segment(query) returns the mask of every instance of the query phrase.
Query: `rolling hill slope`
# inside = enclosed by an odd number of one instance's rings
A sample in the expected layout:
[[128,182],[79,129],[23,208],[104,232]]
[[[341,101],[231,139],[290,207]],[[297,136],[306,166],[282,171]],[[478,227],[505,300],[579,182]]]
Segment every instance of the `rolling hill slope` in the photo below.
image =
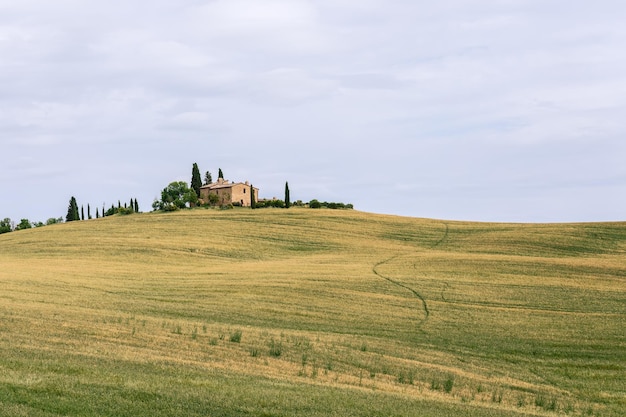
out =
[[497,416],[574,415],[619,416],[626,412],[626,223],[578,224],[497,224],[438,221],[344,211],[295,209],[203,210],[122,216],[50,226],[0,235],[0,416],[175,416],[214,415],[291,416],[334,415]]

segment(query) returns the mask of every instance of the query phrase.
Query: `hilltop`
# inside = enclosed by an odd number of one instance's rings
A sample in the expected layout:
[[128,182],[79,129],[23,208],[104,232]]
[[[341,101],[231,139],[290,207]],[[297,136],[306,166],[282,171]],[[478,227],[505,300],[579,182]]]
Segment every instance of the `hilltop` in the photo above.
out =
[[258,416],[366,415],[491,416],[588,415],[619,416],[626,410],[623,376],[626,370],[626,223],[548,224],[507,224],[456,222],[372,214],[351,210],[270,209],[199,210],[115,216],[0,234],[0,416],[137,416],[251,415]]

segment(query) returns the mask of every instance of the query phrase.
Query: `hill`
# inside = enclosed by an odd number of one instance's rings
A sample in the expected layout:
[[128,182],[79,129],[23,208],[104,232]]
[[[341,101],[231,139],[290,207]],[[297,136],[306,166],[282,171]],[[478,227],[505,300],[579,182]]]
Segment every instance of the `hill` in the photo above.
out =
[[121,216],[49,226],[0,235],[0,416],[323,416],[401,416],[511,416],[568,415],[619,416],[626,410],[626,332],[626,224],[501,224],[454,222],[368,214],[355,211],[296,209],[238,210],[201,210]]

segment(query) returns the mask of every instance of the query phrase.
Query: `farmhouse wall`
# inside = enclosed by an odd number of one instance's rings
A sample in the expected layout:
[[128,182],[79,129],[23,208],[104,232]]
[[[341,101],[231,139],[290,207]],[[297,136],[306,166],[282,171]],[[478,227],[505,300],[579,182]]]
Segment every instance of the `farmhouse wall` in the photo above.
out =
[[[213,194],[218,196],[218,205],[235,204],[240,204],[241,206],[248,207],[251,205],[251,200],[250,196],[251,188],[249,183],[231,183],[227,180],[219,179],[218,182],[200,188],[200,197],[206,204],[209,200],[209,195]],[[258,201],[258,189],[254,188],[255,201]]]

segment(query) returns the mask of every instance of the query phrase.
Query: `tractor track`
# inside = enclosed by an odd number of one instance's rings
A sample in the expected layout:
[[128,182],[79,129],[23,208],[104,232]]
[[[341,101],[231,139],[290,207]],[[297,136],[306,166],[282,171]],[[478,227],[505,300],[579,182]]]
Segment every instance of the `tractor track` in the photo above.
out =
[[431,246],[431,248],[435,248],[439,246],[446,240],[447,240],[449,233],[449,227],[447,223],[444,223],[445,227],[445,231],[443,236],[436,242]]
[[409,291],[416,297],[421,301],[424,316],[417,325],[421,327],[428,319],[430,314],[427,303],[425,299],[422,295],[412,288],[402,283],[384,275],[383,275],[377,271],[377,267],[384,264],[389,262],[399,257],[398,255],[388,259],[375,264],[372,270],[374,274],[396,286],[400,287]]
[[[415,289],[382,274],[376,269],[382,265],[388,263],[401,256],[400,254],[379,262],[373,266],[372,271],[376,276],[385,280],[394,285],[409,291],[421,302],[423,314],[423,317],[418,324],[419,328],[428,320],[430,313],[426,299],[417,291]],[[439,246],[447,240],[449,233],[449,227],[447,223],[444,223],[445,227],[445,231],[442,237],[431,246],[433,249]],[[413,264],[414,269],[417,269],[417,263]],[[441,296],[445,299],[443,293],[445,290],[445,286]],[[443,283],[447,286],[449,284]]]

